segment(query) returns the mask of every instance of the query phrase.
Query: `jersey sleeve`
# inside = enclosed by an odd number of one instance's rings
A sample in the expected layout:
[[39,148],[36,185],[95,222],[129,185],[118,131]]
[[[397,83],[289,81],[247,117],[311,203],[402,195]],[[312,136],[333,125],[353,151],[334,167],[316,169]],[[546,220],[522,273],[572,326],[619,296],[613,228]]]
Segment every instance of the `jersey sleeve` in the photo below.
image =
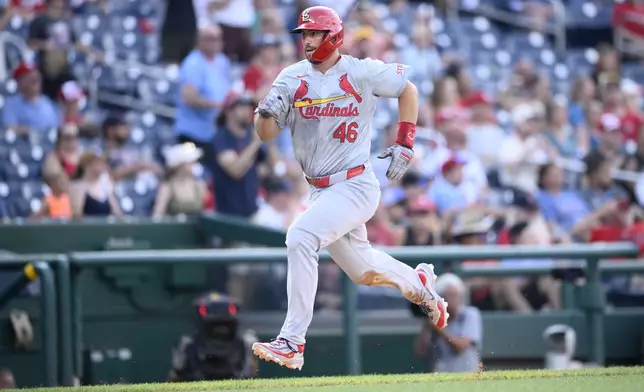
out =
[[[286,125],[289,113],[290,113],[291,97],[291,92],[286,81],[288,77],[287,74],[287,69],[284,69],[278,76],[273,83],[267,95],[268,96],[277,96],[281,97],[283,102],[282,109],[278,115],[276,120],[281,130]],[[255,113],[257,113],[259,109],[255,109]]]
[[408,80],[408,76],[411,68],[407,65],[396,63],[386,63],[380,60],[375,60],[368,58],[362,61],[364,78],[373,86],[373,94],[380,97],[394,98],[398,98],[405,88]]

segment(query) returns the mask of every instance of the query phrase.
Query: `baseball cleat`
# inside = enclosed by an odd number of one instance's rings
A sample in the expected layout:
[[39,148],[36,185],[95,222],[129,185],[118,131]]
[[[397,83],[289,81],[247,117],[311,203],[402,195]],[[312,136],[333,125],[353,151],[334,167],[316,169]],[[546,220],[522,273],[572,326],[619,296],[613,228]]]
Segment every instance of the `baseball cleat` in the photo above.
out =
[[304,351],[304,345],[296,345],[282,338],[277,338],[268,343],[262,343],[258,342],[253,344],[252,347],[253,354],[265,361],[272,362],[284,367],[295,370],[301,370],[304,363],[303,355]]
[[434,266],[431,264],[421,263],[415,269],[422,283],[427,291],[425,296],[422,301],[418,304],[421,309],[440,330],[445,327],[449,318],[449,314],[447,310],[448,304],[443,298],[439,296],[434,287],[434,283],[437,277],[434,271]]

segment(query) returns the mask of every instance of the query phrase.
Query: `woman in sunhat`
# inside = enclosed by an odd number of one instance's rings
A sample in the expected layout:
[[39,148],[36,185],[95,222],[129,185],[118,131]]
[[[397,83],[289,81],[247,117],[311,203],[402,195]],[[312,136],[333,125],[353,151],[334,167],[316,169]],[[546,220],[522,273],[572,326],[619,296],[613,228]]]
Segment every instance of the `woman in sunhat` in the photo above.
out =
[[165,215],[192,214],[201,213],[204,209],[204,204],[207,198],[208,194],[206,183],[195,175],[195,163],[200,159],[203,154],[201,150],[191,143],[185,143],[183,144],[178,144],[168,148],[164,153],[167,167],[165,180],[161,185],[158,190],[153,212],[154,217],[160,217]]

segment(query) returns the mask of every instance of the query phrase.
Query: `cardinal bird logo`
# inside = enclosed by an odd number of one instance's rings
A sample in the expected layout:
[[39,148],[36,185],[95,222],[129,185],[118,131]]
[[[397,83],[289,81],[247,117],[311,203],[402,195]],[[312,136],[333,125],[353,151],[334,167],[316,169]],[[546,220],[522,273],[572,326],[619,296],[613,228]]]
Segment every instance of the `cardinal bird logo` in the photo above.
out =
[[[296,90],[294,95],[293,102],[293,108],[296,108],[310,105],[312,100],[309,98],[305,98],[308,92],[309,88],[308,82],[301,80],[300,85]],[[298,103],[302,103],[306,105],[298,105]]]
[[360,94],[356,91],[348,79],[346,72],[345,74],[340,77],[339,81],[339,85],[342,90],[348,95],[349,95],[353,96],[358,103],[362,103],[362,99],[361,94]]

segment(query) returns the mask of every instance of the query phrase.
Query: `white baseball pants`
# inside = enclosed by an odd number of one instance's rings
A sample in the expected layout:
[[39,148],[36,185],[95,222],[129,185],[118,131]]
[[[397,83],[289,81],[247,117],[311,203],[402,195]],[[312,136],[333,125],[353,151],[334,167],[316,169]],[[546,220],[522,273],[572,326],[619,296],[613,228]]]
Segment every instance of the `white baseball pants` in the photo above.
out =
[[374,214],[379,203],[380,195],[379,183],[371,169],[361,175],[325,188],[310,188],[311,204],[293,223],[286,234],[288,265],[287,287],[288,309],[285,321],[279,336],[295,344],[304,344],[307,330],[312,320],[315,300],[318,284],[318,252],[325,247],[334,260],[355,283],[370,286],[386,286],[398,288],[405,298],[416,304],[421,300],[424,287],[414,269],[379,250],[372,248],[368,241],[365,224]]

